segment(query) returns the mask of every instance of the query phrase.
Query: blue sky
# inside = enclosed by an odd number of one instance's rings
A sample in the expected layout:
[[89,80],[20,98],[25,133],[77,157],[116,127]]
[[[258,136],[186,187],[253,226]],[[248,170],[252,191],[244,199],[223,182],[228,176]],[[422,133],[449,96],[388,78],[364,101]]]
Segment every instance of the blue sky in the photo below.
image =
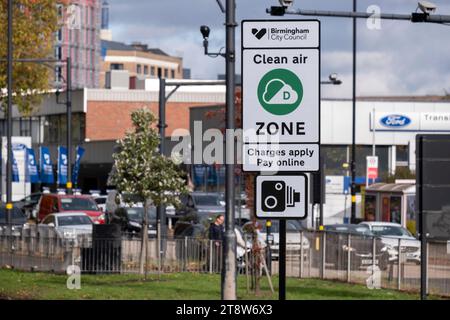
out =
[[[394,21],[382,20],[380,29],[368,29],[366,20],[358,19],[357,95],[405,95],[444,94],[445,90],[450,93],[450,26],[431,24],[414,24],[407,21]],[[199,32],[200,25],[205,24],[211,27],[210,42],[211,50],[218,49],[224,45],[224,18],[215,0],[108,0],[110,4],[110,24],[114,40],[129,43],[133,41],[140,41],[152,47],[158,47],[171,54],[183,57],[185,67],[191,68],[193,78],[202,79],[216,79],[218,73],[224,73],[224,58],[213,59],[203,55],[202,38]],[[352,55],[352,20],[345,18],[326,18],[320,17],[322,29],[322,78],[327,78],[328,74],[336,72],[343,81],[343,86],[323,86],[323,96],[345,98],[351,96]],[[278,0],[236,0],[238,23],[243,19],[271,19],[264,11],[269,6],[278,4]],[[417,9],[417,0],[393,0],[373,1],[358,0],[358,11],[366,11],[370,5],[380,6],[381,12],[392,13],[411,13]],[[293,8],[308,9],[350,11],[352,7],[352,0],[296,0]],[[438,7],[436,14],[450,15],[450,2],[443,0],[434,0]],[[237,47],[240,47],[240,28],[237,28]],[[240,59],[237,60],[237,68],[240,73]],[[286,18],[293,19],[302,16],[288,16]]]

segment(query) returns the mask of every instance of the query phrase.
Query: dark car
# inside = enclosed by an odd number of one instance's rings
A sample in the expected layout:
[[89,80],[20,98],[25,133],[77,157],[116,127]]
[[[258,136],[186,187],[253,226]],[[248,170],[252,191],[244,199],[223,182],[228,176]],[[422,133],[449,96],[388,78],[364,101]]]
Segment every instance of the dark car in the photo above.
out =
[[225,207],[222,205],[220,195],[219,193],[197,192],[192,192],[188,194],[180,197],[181,203],[180,208],[176,210],[176,215],[181,216],[185,216],[191,214],[197,213],[201,215],[209,214],[216,215],[225,213]]
[[[128,233],[131,236],[136,235],[140,235],[142,228],[144,215],[144,208],[139,206],[135,206],[131,207],[124,207],[118,208],[110,218],[110,223],[115,224],[120,224],[122,232]],[[156,220],[157,219],[156,208],[152,206],[149,208],[148,217],[148,232],[149,236],[156,236]]]
[[326,234],[326,264],[332,264],[338,269],[346,269],[348,265],[348,259],[350,256],[350,268],[356,270],[365,267],[370,267],[373,263],[373,255],[374,249],[373,245],[375,244],[375,265],[382,270],[386,270],[388,266],[389,257],[384,243],[371,232],[369,228],[360,225],[344,224],[337,224],[325,226]]
[[211,223],[215,220],[216,214],[200,213],[191,213],[181,218],[175,223],[174,230],[174,238],[183,238],[187,237],[202,238],[202,237],[207,238],[207,231]]
[[[21,227],[27,222],[27,218],[25,214],[22,211],[22,210],[15,206],[13,206],[13,208],[11,212],[11,225],[15,227]],[[3,227],[7,226],[6,215],[6,208],[4,204],[0,206],[0,228]]]
[[39,202],[40,199],[43,193],[39,192],[37,193],[33,193],[18,201],[14,202],[14,206],[15,206],[23,211],[28,218],[32,217],[32,212],[35,208]]

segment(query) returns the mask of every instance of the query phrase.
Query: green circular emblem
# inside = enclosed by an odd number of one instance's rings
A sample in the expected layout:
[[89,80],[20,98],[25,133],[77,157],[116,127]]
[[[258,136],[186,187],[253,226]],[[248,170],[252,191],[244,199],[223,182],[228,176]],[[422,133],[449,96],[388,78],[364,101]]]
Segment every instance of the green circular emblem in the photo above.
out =
[[265,74],[260,81],[257,90],[258,99],[263,108],[270,113],[276,115],[286,115],[297,109],[301,102],[303,97],[303,87],[301,82],[297,75],[291,71],[286,69],[274,69]]

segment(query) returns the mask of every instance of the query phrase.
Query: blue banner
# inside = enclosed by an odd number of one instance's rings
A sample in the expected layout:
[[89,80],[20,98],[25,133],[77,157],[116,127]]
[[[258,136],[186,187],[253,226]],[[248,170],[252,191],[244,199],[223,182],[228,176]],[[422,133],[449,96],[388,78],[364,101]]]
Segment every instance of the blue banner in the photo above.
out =
[[72,181],[76,186],[77,184],[77,183],[79,172],[81,159],[84,154],[85,150],[85,149],[79,146],[77,146],[76,151],[76,158],[73,170],[72,177]]
[[44,183],[54,183],[54,179],[53,170],[50,154],[48,147],[42,147],[41,145],[40,150],[40,164],[41,182]]
[[58,184],[66,184],[67,182],[67,165],[68,161],[67,152],[67,148],[65,147],[59,146],[58,149],[58,164],[57,168],[58,174]]
[[205,176],[206,166],[202,165],[194,165],[193,168],[194,184],[196,187],[199,186],[203,185],[204,183]]
[[30,148],[26,148],[26,161],[25,165],[26,175],[26,182],[36,183],[40,182],[37,163],[34,150]]
[[20,181],[19,176],[19,171],[16,159],[14,155],[14,152],[12,152],[12,161],[13,159],[12,166],[12,182],[18,182]]

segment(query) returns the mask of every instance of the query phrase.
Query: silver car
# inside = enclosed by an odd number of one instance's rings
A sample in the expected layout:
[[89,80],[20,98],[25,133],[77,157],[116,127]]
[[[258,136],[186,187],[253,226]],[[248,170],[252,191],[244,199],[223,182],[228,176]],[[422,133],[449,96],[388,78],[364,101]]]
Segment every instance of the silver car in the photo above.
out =
[[400,244],[402,256],[406,262],[412,262],[416,264],[420,264],[421,258],[420,241],[415,238],[407,229],[396,223],[384,222],[361,222],[360,225],[367,226],[374,235],[380,238],[382,242],[386,245],[386,250],[389,255],[389,261],[392,262],[397,261],[399,256],[399,242]]
[[40,236],[48,236],[53,233],[55,233],[57,237],[62,239],[66,242],[76,244],[79,235],[91,235],[93,228],[93,222],[87,214],[78,212],[66,212],[62,213],[49,214],[38,226],[38,231]]

